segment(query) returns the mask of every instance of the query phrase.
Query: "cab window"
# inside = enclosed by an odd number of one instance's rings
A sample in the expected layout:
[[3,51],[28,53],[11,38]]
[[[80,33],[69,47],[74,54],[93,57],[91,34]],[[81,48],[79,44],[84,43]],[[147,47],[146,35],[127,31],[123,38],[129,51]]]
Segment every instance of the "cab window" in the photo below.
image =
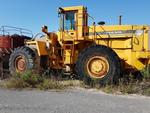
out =
[[67,12],[66,11],[65,16],[64,29],[67,30],[75,30],[75,12]]

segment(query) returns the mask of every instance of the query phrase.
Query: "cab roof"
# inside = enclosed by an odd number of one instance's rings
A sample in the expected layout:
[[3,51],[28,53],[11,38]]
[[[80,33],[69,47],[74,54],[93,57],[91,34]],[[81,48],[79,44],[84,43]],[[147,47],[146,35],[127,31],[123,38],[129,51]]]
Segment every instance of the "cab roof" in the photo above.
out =
[[87,7],[81,6],[71,6],[69,7],[62,7],[65,11],[76,10],[82,10]]

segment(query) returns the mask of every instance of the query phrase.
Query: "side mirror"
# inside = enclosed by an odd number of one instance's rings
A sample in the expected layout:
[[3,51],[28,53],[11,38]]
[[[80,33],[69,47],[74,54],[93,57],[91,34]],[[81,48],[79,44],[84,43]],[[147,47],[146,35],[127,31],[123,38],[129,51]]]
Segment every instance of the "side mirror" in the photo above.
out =
[[60,17],[60,15],[64,13],[64,9],[60,7],[58,9],[58,17]]
[[103,21],[101,21],[96,24],[100,25],[104,25],[106,23]]
[[58,9],[58,14],[64,13],[64,9],[60,7]]

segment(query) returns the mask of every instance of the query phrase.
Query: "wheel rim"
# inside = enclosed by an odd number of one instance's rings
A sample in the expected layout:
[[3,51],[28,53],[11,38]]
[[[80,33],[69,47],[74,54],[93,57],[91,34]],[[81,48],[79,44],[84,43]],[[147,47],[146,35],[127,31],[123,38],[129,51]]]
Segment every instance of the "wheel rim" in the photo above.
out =
[[95,56],[91,58],[90,58],[87,63],[87,67],[86,65],[87,69],[87,70],[89,74],[92,78],[102,78],[107,75],[107,74],[109,70],[109,64],[106,58],[102,56]]
[[26,70],[26,62],[24,58],[22,56],[18,56],[15,61],[15,67],[17,72],[22,72]]

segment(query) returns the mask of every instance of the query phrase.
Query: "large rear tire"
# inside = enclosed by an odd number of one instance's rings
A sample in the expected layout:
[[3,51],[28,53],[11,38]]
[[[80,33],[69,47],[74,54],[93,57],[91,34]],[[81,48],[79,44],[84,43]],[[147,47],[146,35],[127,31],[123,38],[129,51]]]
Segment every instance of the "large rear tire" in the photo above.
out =
[[31,48],[27,47],[19,47],[17,48],[11,53],[9,61],[9,70],[11,74],[20,73],[22,73],[28,70],[30,70],[34,68],[34,64],[35,56],[34,52]]
[[93,85],[93,83],[95,83],[104,84],[117,82],[119,77],[121,73],[121,65],[120,60],[117,54],[110,48],[106,46],[100,45],[93,45],[83,50],[80,54],[76,63],[76,72],[80,79],[84,81],[86,85]]

